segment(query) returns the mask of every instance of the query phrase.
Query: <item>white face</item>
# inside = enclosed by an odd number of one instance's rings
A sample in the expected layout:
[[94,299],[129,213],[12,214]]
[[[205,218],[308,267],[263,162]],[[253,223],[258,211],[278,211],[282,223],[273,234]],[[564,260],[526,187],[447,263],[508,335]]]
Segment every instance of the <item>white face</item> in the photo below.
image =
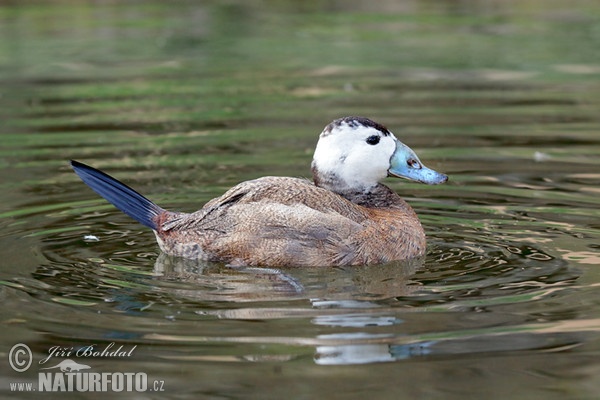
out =
[[374,126],[365,125],[355,118],[348,120],[339,120],[329,125],[322,133],[316,147],[313,159],[313,166],[321,176],[333,176],[337,177],[338,190],[349,189],[365,190],[375,185],[382,179],[387,176],[391,158],[396,150],[397,139],[387,130],[383,131]]

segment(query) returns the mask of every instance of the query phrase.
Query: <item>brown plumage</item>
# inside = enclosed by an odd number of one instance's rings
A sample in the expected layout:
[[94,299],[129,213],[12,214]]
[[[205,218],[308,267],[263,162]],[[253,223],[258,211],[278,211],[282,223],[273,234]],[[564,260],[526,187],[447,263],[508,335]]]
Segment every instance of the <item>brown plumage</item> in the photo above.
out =
[[193,213],[170,212],[159,207],[132,189],[101,172],[78,162],[72,162],[75,171],[89,186],[126,213],[154,230],[159,246],[165,253],[186,258],[223,262],[234,265],[277,266],[356,265],[382,263],[416,257],[424,254],[426,249],[425,233],[413,209],[392,190],[377,181],[389,174],[433,184],[445,182],[447,177],[423,166],[413,152],[394,137],[386,128],[367,119],[358,117],[349,117],[331,122],[321,135],[313,161],[314,184],[306,179],[283,177],[265,177],[240,183],[221,196],[208,202],[202,209]]
[[264,177],[237,185],[222,196],[209,202],[200,210],[192,214],[170,213],[161,214],[156,234],[162,250],[167,253],[188,258],[195,258],[244,265],[292,265],[296,266],[372,264],[410,258],[424,254],[426,245],[424,232],[416,215],[410,206],[386,186],[378,185],[370,194],[386,206],[372,207],[355,203],[331,191],[318,187],[304,179],[279,177]]

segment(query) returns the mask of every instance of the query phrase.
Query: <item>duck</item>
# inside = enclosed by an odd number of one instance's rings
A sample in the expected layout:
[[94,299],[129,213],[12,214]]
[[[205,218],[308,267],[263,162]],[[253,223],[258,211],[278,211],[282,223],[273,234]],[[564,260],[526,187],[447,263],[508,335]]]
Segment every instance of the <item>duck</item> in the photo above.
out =
[[283,267],[343,266],[381,264],[420,257],[426,254],[426,235],[413,208],[393,190],[379,181],[387,177],[395,177],[432,185],[447,182],[447,175],[426,167],[412,149],[403,143],[386,127],[366,117],[349,116],[337,119],[328,124],[320,134],[311,165],[313,180],[296,177],[267,176],[237,184],[222,195],[207,202],[200,210],[190,213],[165,210],[127,185],[99,170],[75,160],[70,163],[76,174],[93,190],[123,212],[154,232],[160,248],[166,255],[201,261],[223,263],[230,266]]

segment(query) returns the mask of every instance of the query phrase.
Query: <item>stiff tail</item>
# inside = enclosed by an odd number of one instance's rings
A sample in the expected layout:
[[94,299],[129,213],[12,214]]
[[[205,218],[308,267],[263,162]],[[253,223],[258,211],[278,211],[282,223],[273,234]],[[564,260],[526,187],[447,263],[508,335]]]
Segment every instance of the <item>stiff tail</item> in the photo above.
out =
[[156,231],[157,227],[156,217],[166,211],[133,189],[101,171],[79,162],[71,160],[71,165],[78,176],[93,190],[126,214],[144,225]]

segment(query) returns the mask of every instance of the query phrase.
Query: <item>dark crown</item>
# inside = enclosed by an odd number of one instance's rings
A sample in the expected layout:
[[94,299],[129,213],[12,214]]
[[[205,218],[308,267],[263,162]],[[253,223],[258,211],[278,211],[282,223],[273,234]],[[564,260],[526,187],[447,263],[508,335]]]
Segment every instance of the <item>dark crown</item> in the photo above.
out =
[[323,131],[322,136],[326,136],[331,133],[334,128],[339,128],[343,124],[345,124],[354,129],[355,129],[361,126],[374,128],[379,131],[385,136],[390,135],[390,131],[384,126],[365,117],[348,116],[334,120],[328,125],[327,125]]

